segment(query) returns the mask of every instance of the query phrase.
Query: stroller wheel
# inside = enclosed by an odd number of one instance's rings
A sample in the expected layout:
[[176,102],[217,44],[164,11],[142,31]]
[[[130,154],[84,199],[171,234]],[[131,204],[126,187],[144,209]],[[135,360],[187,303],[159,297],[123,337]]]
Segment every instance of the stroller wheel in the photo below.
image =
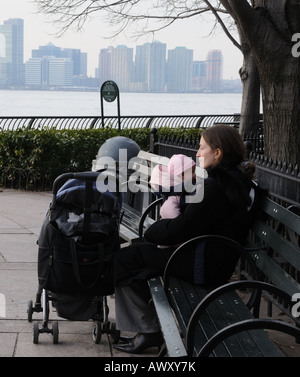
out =
[[102,334],[102,326],[100,321],[96,321],[94,324],[92,331],[92,337],[95,344],[99,344],[101,340]]
[[111,325],[111,336],[112,342],[113,344],[117,344],[119,342],[120,338],[120,332],[121,331],[117,330],[116,325],[117,324],[113,323]]
[[38,344],[39,336],[39,326],[38,322],[34,322],[33,325],[33,342],[34,344]]
[[27,315],[28,322],[32,322],[33,306],[33,301],[31,300],[28,302]]
[[59,333],[58,322],[56,321],[54,321],[52,327],[53,343],[53,344],[57,344],[58,342]]

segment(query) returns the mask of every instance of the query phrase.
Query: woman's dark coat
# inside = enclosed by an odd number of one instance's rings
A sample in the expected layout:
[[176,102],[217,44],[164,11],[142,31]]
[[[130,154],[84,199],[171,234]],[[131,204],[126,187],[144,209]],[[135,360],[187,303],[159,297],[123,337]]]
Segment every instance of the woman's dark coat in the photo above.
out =
[[[201,202],[188,204],[184,212],[174,219],[161,219],[149,227],[144,236],[147,242],[134,244],[120,251],[116,260],[116,285],[127,285],[136,280],[145,280],[152,276],[161,275],[169,257],[174,249],[160,249],[155,245],[173,245],[182,243],[194,237],[202,235],[220,235],[228,237],[241,244],[245,243],[249,228],[258,211],[258,205],[263,193],[254,182],[244,176],[240,170],[235,168],[227,170],[220,168],[213,168],[208,170],[208,177],[204,181],[204,196]],[[182,256],[174,273],[191,282],[209,285],[217,285],[225,283],[232,275],[239,257],[236,252],[223,244],[215,242],[202,245],[195,250],[191,250]],[[254,200],[248,195],[255,192]]]

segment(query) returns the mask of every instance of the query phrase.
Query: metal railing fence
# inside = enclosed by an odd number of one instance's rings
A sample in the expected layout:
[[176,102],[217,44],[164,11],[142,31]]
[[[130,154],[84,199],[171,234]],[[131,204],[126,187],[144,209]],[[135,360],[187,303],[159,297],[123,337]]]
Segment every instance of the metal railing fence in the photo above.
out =
[[[257,134],[244,136],[244,140],[248,143],[247,147],[250,161],[251,160],[256,164],[256,176],[262,187],[267,188],[270,196],[274,200],[285,207],[293,205],[300,206],[300,170],[298,165],[293,166],[292,164],[282,161],[275,161],[264,155],[264,150],[263,135],[261,131]],[[175,139],[164,136],[157,138],[154,128],[150,135],[150,141],[151,151],[159,155],[169,157],[175,154],[181,153],[191,157],[195,160],[195,156],[198,149],[198,140],[192,140],[181,137]]]
[[[101,116],[28,116],[20,117],[16,116],[6,117],[1,116],[0,119],[0,131],[10,130],[13,131],[23,128],[56,129],[97,129],[103,127],[118,128],[118,116],[105,116],[103,123]],[[215,123],[220,122],[233,123],[239,120],[240,114],[224,114],[222,115],[181,115],[175,116],[171,115],[159,116],[152,115],[146,116],[121,116],[121,129],[148,128],[160,128],[164,127],[175,128],[205,128]]]

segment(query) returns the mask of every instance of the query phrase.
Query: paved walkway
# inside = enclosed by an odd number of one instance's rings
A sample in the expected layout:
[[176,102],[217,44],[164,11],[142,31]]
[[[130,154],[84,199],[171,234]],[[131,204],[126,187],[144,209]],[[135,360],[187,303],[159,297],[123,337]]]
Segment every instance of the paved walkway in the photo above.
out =
[[[56,317],[55,311],[50,313],[50,319],[57,319],[59,323],[59,343],[55,346],[52,341],[52,335],[42,333],[39,338],[39,344],[33,344],[32,323],[27,322],[27,305],[29,300],[35,300],[37,285],[37,255],[38,249],[36,243],[38,235],[51,199],[51,193],[45,192],[26,192],[18,190],[3,189],[0,193],[0,357],[91,357],[140,357],[140,355],[130,355],[119,352],[113,349],[108,335],[103,335],[100,344],[96,345],[92,339],[93,322],[72,322]],[[300,356],[300,345],[296,345],[289,337],[272,335],[279,346],[287,356]],[[110,309],[109,320],[114,323],[114,299],[109,297],[108,302]],[[141,356],[152,357],[156,355],[156,350],[153,349]],[[42,320],[42,313],[33,313],[33,320]]]
[[[38,248],[36,243],[38,235],[51,199],[51,193],[41,192],[25,192],[17,190],[3,189],[0,193],[0,357],[45,357],[49,356],[72,357],[121,357],[132,356],[117,351],[112,348],[110,338],[105,334],[98,345],[93,342],[92,335],[93,322],[72,322],[57,317],[55,312],[50,311],[50,319],[59,319],[59,343],[55,346],[51,334],[39,334],[39,344],[33,344],[32,323],[27,322],[27,307],[29,299],[34,301],[37,289],[37,258]],[[114,299],[109,297],[108,302],[110,309],[109,320],[114,323]],[[42,320],[42,313],[33,313],[33,320]],[[150,350],[145,356],[155,356],[155,350]]]

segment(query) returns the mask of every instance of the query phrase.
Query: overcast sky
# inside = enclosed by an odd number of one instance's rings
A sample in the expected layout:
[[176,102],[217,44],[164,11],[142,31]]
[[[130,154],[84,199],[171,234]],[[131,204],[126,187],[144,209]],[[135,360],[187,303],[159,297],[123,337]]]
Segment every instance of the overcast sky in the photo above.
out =
[[[140,40],[130,39],[126,39],[124,35],[113,41],[105,38],[109,33],[108,26],[95,16],[93,20],[88,23],[81,32],[69,31],[62,37],[58,38],[54,35],[57,30],[44,14],[37,14],[37,7],[33,0],[1,0],[0,11],[0,25],[4,21],[10,18],[20,18],[24,19],[24,61],[26,62],[31,56],[32,49],[36,49],[50,42],[59,47],[66,48],[79,48],[83,52],[88,52],[88,74],[94,76],[95,69],[98,64],[98,56],[101,48],[105,48],[110,45],[115,46],[119,44],[124,44],[130,47],[153,41],[153,36],[149,35]],[[155,40],[162,42],[167,44],[167,49],[172,49],[179,46],[183,46],[194,50],[194,60],[205,60],[208,50],[213,49],[222,49],[224,60],[223,78],[227,79],[238,78],[238,71],[242,64],[242,55],[237,49],[222,32],[208,38],[209,28],[208,23],[201,22],[191,19],[187,22],[178,21],[171,27],[155,34]]]

